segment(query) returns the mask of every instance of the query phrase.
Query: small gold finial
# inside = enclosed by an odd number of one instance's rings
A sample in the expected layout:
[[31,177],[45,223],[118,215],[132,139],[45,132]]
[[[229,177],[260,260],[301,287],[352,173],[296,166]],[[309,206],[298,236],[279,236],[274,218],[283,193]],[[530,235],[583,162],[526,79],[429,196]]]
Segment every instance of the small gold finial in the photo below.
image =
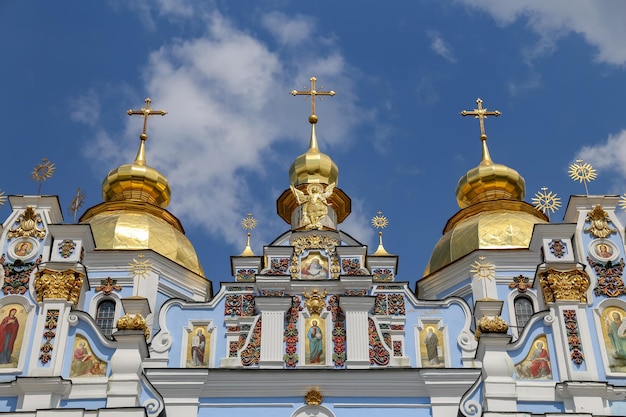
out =
[[595,170],[590,163],[586,163],[581,159],[577,159],[576,163],[569,165],[569,173],[571,180],[578,181],[584,184],[587,196],[589,195],[588,190],[587,183],[592,181],[597,178],[597,174]]
[[6,197],[5,192],[0,190],[0,206],[3,206],[5,203],[7,199],[7,195]]
[[140,115],[143,119],[143,125],[142,132],[140,135],[140,146],[136,157],[134,162],[141,165],[145,165],[145,142],[148,138],[147,131],[147,125],[148,117],[155,115],[165,116],[167,112],[163,110],[155,110],[150,108],[151,99],[146,97],[145,102],[145,107],[139,110],[135,110],[131,109],[127,111],[128,116],[136,115]]
[[45,157],[43,157],[41,162],[35,166],[33,171],[31,174],[31,179],[39,184],[38,187],[38,194],[40,194],[42,182],[52,177],[54,173],[55,169],[54,163],[50,161]]
[[[297,90],[292,90],[291,93],[293,96],[302,95],[306,95],[311,97],[311,105],[312,107],[311,114],[308,119],[311,124],[317,123],[318,119],[315,109],[315,102],[316,96],[333,96],[336,94],[333,90],[327,91],[316,91],[316,77],[310,77],[311,84],[311,88],[307,91],[305,90],[301,91]],[[319,98],[322,99],[322,97]]]
[[[377,229],[383,229],[387,227],[389,223],[388,219],[383,215],[381,211],[378,211],[376,216],[372,217],[372,225]],[[385,249],[383,245],[383,240],[382,236],[383,236],[382,230],[379,230],[378,234],[379,236],[379,244],[377,250],[371,256],[388,256],[390,255]]]
[[[246,217],[242,219],[241,224],[243,229],[248,230],[252,230],[257,226],[257,221],[252,215],[252,213],[248,213]],[[252,251],[250,241],[251,243],[251,234],[249,231],[247,234],[247,243],[245,248],[239,256],[255,256],[254,252]]]
[[487,136],[485,132],[484,119],[490,116],[498,117],[502,113],[498,110],[492,111],[488,111],[487,109],[483,109],[482,104],[482,99],[478,98],[476,101],[478,108],[471,111],[464,110],[459,113],[463,116],[475,116],[476,119],[479,119],[479,123],[481,132],[481,140],[486,140]]
[[[557,195],[551,191],[549,193],[547,187],[543,186],[540,191],[536,193],[532,200],[534,206],[545,214],[550,211],[553,213],[561,207],[561,199]],[[550,213],[547,213],[549,219]]]
[[75,224],[76,222],[76,216],[78,211],[83,204],[84,202],[85,195],[83,191],[79,188],[77,188],[76,194],[74,198],[72,200],[69,207],[69,211],[73,214],[73,218]]

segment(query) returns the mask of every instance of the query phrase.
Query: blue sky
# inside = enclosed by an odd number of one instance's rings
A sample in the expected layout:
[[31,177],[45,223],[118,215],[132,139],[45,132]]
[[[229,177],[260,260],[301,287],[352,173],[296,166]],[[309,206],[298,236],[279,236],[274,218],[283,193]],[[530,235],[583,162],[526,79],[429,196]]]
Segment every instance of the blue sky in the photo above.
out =
[[[45,156],[56,164],[56,175],[42,185],[42,194],[59,195],[66,221],[73,222],[68,207],[78,186],[87,193],[83,210],[102,201],[100,183],[110,169],[134,159],[142,120],[128,117],[125,110],[141,108],[145,97],[151,96],[154,108],[168,110],[168,116],[150,119],[147,162],[167,176],[174,192],[169,210],[180,218],[197,251],[206,274],[215,283],[231,280],[229,256],[240,253],[246,243],[240,220],[250,211],[259,221],[252,238],[256,254],[289,227],[276,214],[276,198],[289,187],[288,166],[308,147],[310,103],[288,92],[308,86],[309,76],[316,75],[319,86],[338,92],[317,105],[320,149],[331,156],[340,168],[338,186],[352,198],[353,213],[340,227],[375,250],[378,238],[369,221],[380,209],[391,223],[384,232],[385,249],[400,256],[398,280],[415,281],[421,275],[446,222],[458,209],[454,193],[458,178],[481,161],[478,121],[458,115],[462,109],[474,110],[476,97],[482,97],[485,108],[502,111],[502,116],[485,121],[492,159],[518,170],[526,179],[528,202],[543,185],[560,195],[564,205],[551,219],[561,221],[569,194],[584,194],[584,186],[568,178],[568,165],[581,156],[598,170],[598,179],[589,185],[590,194],[623,194],[626,190],[626,118],[623,111],[626,94],[626,3],[621,1],[430,1],[362,2],[261,0],[217,1],[86,1],[40,2],[27,0],[0,2],[0,135],[4,157],[0,189],[7,194],[36,194],[38,185],[29,179],[33,167]],[[8,204],[0,209],[3,218],[9,213]]]

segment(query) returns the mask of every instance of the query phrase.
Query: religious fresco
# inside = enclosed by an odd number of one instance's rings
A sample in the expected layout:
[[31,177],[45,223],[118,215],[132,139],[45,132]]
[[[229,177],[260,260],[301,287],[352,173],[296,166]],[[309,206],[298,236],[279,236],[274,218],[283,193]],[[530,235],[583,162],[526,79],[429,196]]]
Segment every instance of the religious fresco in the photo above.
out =
[[208,367],[209,351],[210,333],[207,331],[206,326],[194,326],[191,332],[189,332],[187,346],[186,367],[191,368],[199,368]]
[[27,320],[27,312],[21,304],[9,304],[0,308],[0,368],[17,368]]
[[70,377],[93,377],[106,376],[108,363],[96,356],[86,338],[81,335],[76,335],[72,351],[72,361],[70,367]]
[[442,330],[434,325],[426,325],[424,329],[420,331],[420,348],[421,364],[423,368],[441,367],[445,366],[444,336]]
[[542,335],[533,340],[532,347],[523,361],[515,365],[515,374],[518,379],[552,379],[552,369],[546,336]]
[[301,264],[301,279],[328,279],[329,277],[328,259],[319,251],[310,251],[306,257],[302,259]]
[[626,311],[617,307],[608,307],[603,310],[600,320],[602,327],[604,345],[607,353],[609,369],[613,372],[626,372]]
[[305,365],[325,365],[326,361],[325,342],[326,338],[325,329],[325,319],[321,318],[318,316],[313,316],[305,320],[306,337],[305,342]]

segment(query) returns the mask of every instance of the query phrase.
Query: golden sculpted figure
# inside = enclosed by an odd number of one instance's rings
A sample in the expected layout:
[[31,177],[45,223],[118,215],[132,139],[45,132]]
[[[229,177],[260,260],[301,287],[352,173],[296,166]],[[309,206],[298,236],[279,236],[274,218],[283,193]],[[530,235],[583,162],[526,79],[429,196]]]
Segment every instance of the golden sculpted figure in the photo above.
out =
[[307,194],[297,189],[292,184],[290,187],[297,200],[298,204],[303,206],[302,211],[302,217],[301,224],[308,229],[322,229],[323,227],[321,223],[322,219],[328,214],[328,203],[327,199],[332,195],[335,187],[335,183],[330,184],[324,189],[322,184],[313,183],[306,186]]

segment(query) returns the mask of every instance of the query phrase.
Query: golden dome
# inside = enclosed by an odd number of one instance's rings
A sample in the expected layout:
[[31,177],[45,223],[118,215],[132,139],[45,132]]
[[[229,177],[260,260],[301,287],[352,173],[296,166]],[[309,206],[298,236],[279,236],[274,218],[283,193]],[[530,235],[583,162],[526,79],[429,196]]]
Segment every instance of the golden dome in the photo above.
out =
[[525,193],[525,182],[523,177],[515,170],[504,165],[494,163],[491,159],[487,145],[482,120],[486,115],[498,116],[500,112],[487,113],[481,106],[482,100],[478,99],[479,108],[472,112],[462,111],[462,115],[477,115],[481,122],[482,161],[478,166],[468,171],[459,181],[455,191],[460,210],[448,221],[441,237],[434,249],[425,272],[427,275],[478,249],[507,249],[528,248],[535,224],[548,222],[547,216],[523,200]]
[[133,250],[150,249],[186,268],[200,275],[204,276],[203,270],[200,264],[194,247],[184,234],[184,230],[177,218],[166,210],[148,203],[127,201],[121,202],[105,202],[91,208],[81,217],[80,222],[91,225],[97,249]]
[[504,165],[495,163],[491,160],[486,142],[487,136],[481,134],[482,150],[482,161],[478,166],[468,171],[464,176],[460,178],[455,191],[457,197],[457,201],[460,207],[464,208],[479,202],[501,199],[522,200],[525,195],[525,182],[523,177],[515,170]]
[[165,111],[156,111],[149,108],[150,100],[146,100],[146,107],[140,110],[129,110],[128,114],[138,114],[144,116],[144,125],[136,158],[133,163],[122,165],[110,171],[102,184],[104,202],[87,210],[81,218],[79,222],[90,224],[93,232],[97,249],[136,250],[147,249],[155,251],[184,267],[200,275],[204,275],[193,246],[184,234],[184,230],[178,219],[164,208],[170,203],[171,190],[166,177],[153,168],[146,165],[145,150],[147,117],[154,114],[165,115]]
[[547,217],[531,205],[523,201],[507,200],[495,200],[477,203],[458,212],[449,220],[444,230],[444,234],[437,243],[433,251],[424,275],[427,275],[478,249],[511,249],[528,248],[535,224],[548,222]]
[[308,150],[303,154],[297,157],[289,169],[290,183],[295,187],[302,184],[313,183],[319,183],[328,184],[337,183],[338,175],[338,170],[337,166],[331,158],[319,150],[318,144],[315,131],[315,125],[317,121],[317,116],[312,115],[308,118],[311,125],[311,136]]
[[133,163],[122,165],[110,171],[102,184],[103,199],[105,202],[112,201],[128,201],[147,202],[165,208],[170,203],[171,190],[166,177],[155,169],[146,165],[145,156],[145,143],[147,136],[142,135],[139,149],[136,157]]

